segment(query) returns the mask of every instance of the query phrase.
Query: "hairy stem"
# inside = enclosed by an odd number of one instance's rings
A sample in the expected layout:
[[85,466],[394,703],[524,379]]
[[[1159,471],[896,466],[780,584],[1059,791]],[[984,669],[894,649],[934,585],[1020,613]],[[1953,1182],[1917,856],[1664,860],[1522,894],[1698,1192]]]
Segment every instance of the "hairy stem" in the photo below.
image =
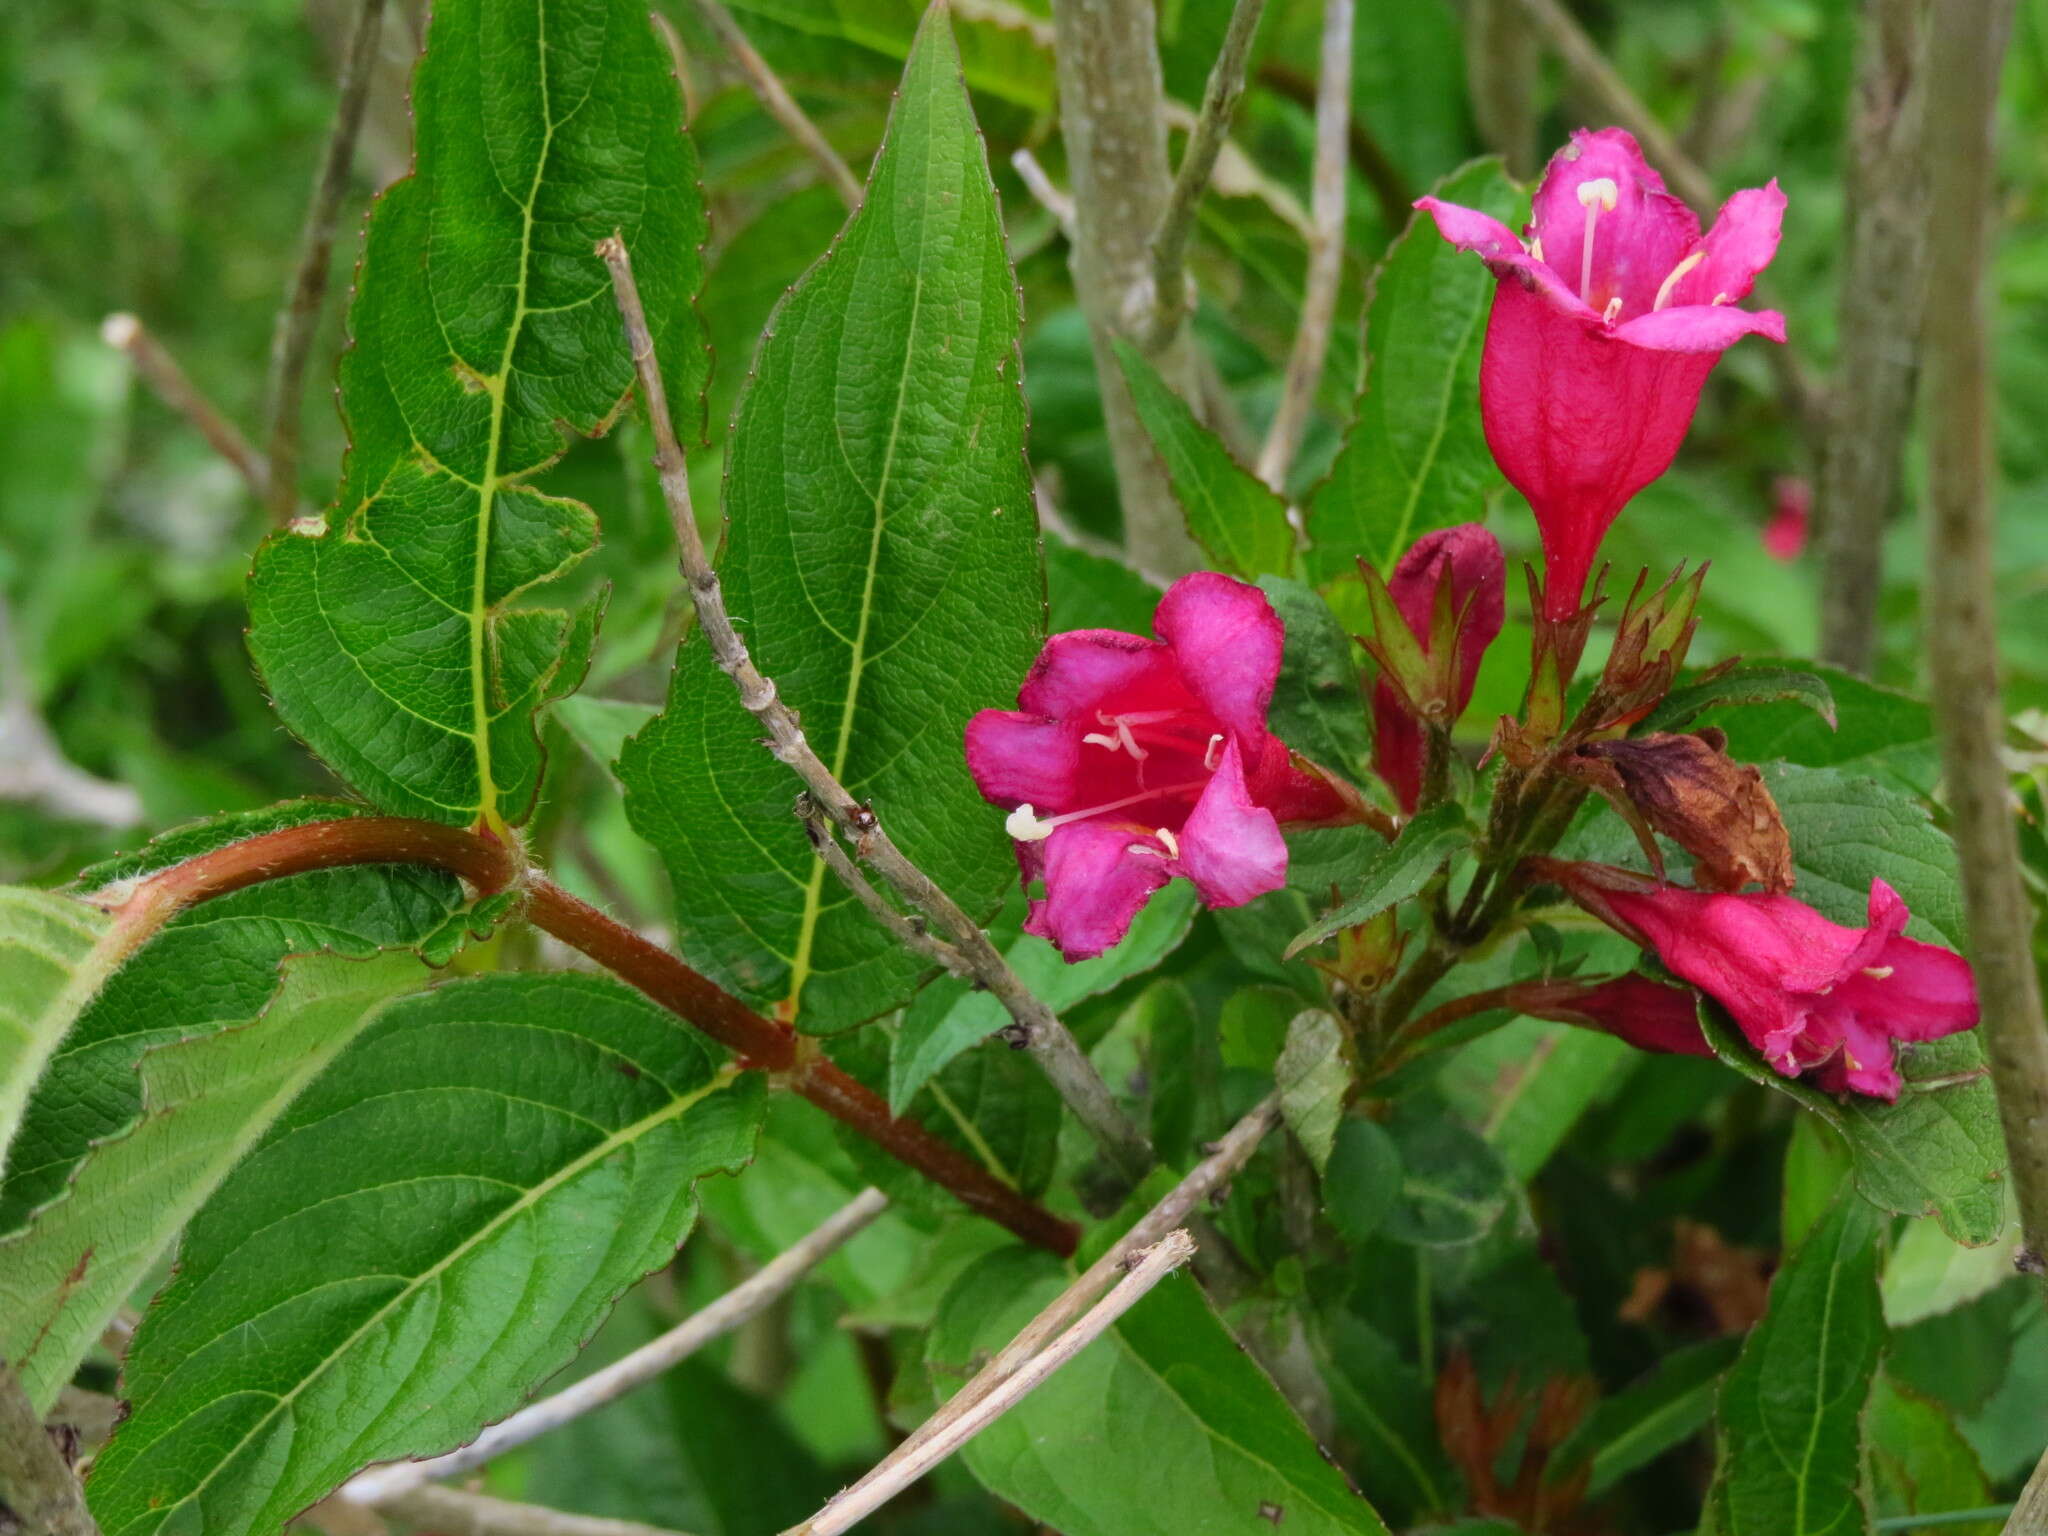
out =
[[[1076,292],[1089,324],[1095,367],[1120,492],[1126,551],[1136,564],[1174,576],[1195,569],[1201,561],[1159,458],[1132,402],[1112,344],[1120,336],[1142,343],[1157,301],[1153,295],[1151,242],[1166,210],[1171,183],[1167,152],[1165,107],[1153,0],[1053,0],[1061,126],[1076,212],[1071,262]],[[1154,357],[1161,373],[1185,400],[1199,398],[1185,329]]]
[[930,918],[960,955],[973,975],[1012,1014],[1012,1041],[1028,1051],[1119,1173],[1135,1182],[1153,1163],[1150,1145],[1120,1107],[1065,1025],[1025,984],[994,947],[978,923],[896,846],[871,808],[855,799],[811,748],[794,711],[781,701],[774,682],[760,674],[724,603],[719,576],[710,565],[694,515],[683,454],[669,418],[664,389],[628,254],[615,236],[597,248],[611,272],[616,298],[656,440],[660,481],[677,538],[682,571],[696,607],[702,637],[719,667],[731,678],[742,704],[768,732],[767,749],[803,782],[813,801],[847,838],[858,856],[911,908]]
[[281,521],[295,513],[305,372],[326,291],[339,217],[373,78],[385,0],[358,0],[339,76],[337,105],[301,233],[298,263],[273,329],[267,397],[270,411],[264,497],[272,517]]
[[1343,269],[1348,129],[1350,110],[1354,0],[1325,0],[1320,65],[1315,111],[1316,139],[1312,176],[1311,233],[1301,315],[1283,381],[1283,392],[1260,453],[1256,470],[1261,480],[1281,491],[1302,439],[1324,369]]
[[1154,311],[1152,328],[1146,342],[1148,350],[1157,351],[1173,340],[1189,309],[1185,261],[1197,214],[1245,87],[1247,64],[1265,0],[1235,0],[1223,42],[1208,77],[1195,125],[1189,135],[1159,226],[1151,239]]
[[1839,300],[1841,353],[1830,418],[1822,443],[1815,509],[1822,568],[1821,659],[1867,676],[1877,656],[1882,535],[1900,500],[1905,444],[1919,362],[1920,326],[1926,283],[1926,168],[1921,149],[1928,0],[1864,0],[1849,125],[1844,252]]
[[2033,952],[2033,916],[2023,888],[2008,781],[1999,753],[2004,725],[1997,658],[1993,546],[1995,459],[1991,439],[1994,411],[1985,289],[1991,237],[1997,85],[2011,20],[2010,0],[1937,0],[1929,51],[1926,139],[1929,163],[1943,168],[1931,181],[1927,207],[1929,268],[1942,278],[1930,287],[1926,309],[1929,491],[1927,651],[1985,1034],[2020,1214],[2024,1266],[2039,1271],[2048,1259],[2048,1039]]

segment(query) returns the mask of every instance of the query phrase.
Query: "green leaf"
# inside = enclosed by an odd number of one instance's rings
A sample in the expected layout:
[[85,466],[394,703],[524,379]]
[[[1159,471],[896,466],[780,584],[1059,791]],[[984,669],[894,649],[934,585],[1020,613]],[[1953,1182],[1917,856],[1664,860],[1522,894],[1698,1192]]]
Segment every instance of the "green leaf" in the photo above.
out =
[[[1104,1335],[968,1444],[962,1454],[969,1469],[996,1495],[1067,1536],[1176,1536],[1196,1530],[1207,1536],[1269,1536],[1277,1520],[1293,1536],[1386,1531],[1382,1522],[1327,1461],[1270,1380],[1244,1353],[1188,1276],[1166,1279]],[[1069,1272],[1049,1256],[1012,1247],[993,1253],[965,1274],[950,1293],[928,1344],[927,1362],[935,1389],[946,1397],[1069,1282]]]
[[[1385,1336],[1348,1311],[1332,1318],[1318,1341],[1338,1422],[1355,1449],[1357,1481],[1371,1491],[1377,1505],[1399,1529],[1408,1529],[1409,1517],[1442,1512],[1453,1507],[1458,1484],[1438,1435],[1431,1388]],[[1337,1157],[1344,1156],[1341,1136]]]
[[[963,729],[977,708],[1008,704],[1039,645],[1043,592],[1018,380],[1018,301],[990,180],[943,9],[933,11],[910,62],[866,201],[833,248],[781,305],[757,356],[729,449],[725,499],[732,530],[721,570],[729,603],[760,669],[801,714],[812,747],[856,797],[873,803],[899,846],[972,913],[988,912],[1016,874],[1000,816],[981,800],[964,766]],[[666,860],[676,894],[678,929],[692,961],[757,1005],[791,1002],[799,1026],[821,1032],[863,1021],[905,998],[923,967],[830,878],[790,811],[798,783],[758,745],[761,732],[700,640],[684,644],[665,712],[629,743],[618,768],[633,825]]]
[[1494,1092],[1487,1106],[1483,1132],[1515,1179],[1526,1182],[1535,1178],[1581,1118],[1637,1063],[1639,1056],[1614,1036],[1573,1026],[1521,1020],[1473,1042],[1460,1056],[1481,1053],[1499,1060]]
[[1981,1247],[1966,1247],[1956,1242],[1931,1218],[1907,1222],[1894,1243],[1884,1269],[1883,1288],[1887,1324],[1896,1329],[1955,1310],[2004,1283],[2014,1272],[2012,1262],[2022,1237],[2009,1183],[2007,1187],[2007,1223],[2000,1241]]
[[1772,1281],[1767,1314],[1751,1331],[1722,1388],[1718,1403],[1718,1467],[1709,1497],[1721,1536],[1845,1536],[1870,1528],[1860,1486],[1862,1469],[1861,1420],[1885,1335],[1877,1284],[1880,1220],[1866,1203],[1843,1196],[1792,1254]]
[[1343,1033],[1335,1017],[1324,1009],[1309,1009],[1296,1014],[1274,1070],[1285,1121],[1321,1175],[1327,1169],[1352,1075],[1343,1053]]
[[[893,64],[904,60],[912,50],[920,21],[929,8],[912,0],[737,0],[730,8],[745,20],[748,33],[777,71],[842,89],[849,69],[861,69],[846,44]],[[1050,25],[1022,5],[970,12],[963,6],[958,28],[965,80],[975,91],[1041,113],[1056,106]]]
[[1044,544],[1047,579],[1050,630],[1055,633],[1084,628],[1111,628],[1139,634],[1150,633],[1153,614],[1163,591],[1159,586],[1122,561],[1079,548],[1048,529]]
[[[1485,498],[1501,479],[1485,443],[1478,402],[1479,364],[1495,280],[1482,262],[1442,240],[1429,217],[1417,215],[1389,249],[1375,276],[1366,320],[1367,372],[1355,419],[1327,479],[1314,493],[1308,511],[1310,575],[1320,584],[1350,574],[1361,556],[1385,572],[1422,533],[1482,517]],[[1465,165],[1438,185],[1436,196],[1516,223],[1528,204],[1494,159]]]
[[2004,1150],[1993,1090],[1975,1031],[1917,1045],[1900,1043],[1897,1048],[1903,1089],[1895,1104],[1854,1094],[1839,1098],[1772,1071],[1715,1004],[1702,1002],[1700,1017],[1705,1036],[1722,1060],[1753,1080],[1785,1093],[1825,1120],[1849,1145],[1857,1190],[1872,1204],[1896,1214],[1934,1216],[1955,1241],[1975,1247],[1996,1241],[2004,1222]]
[[1161,458],[1191,535],[1218,568],[1245,579],[1288,574],[1295,565],[1295,532],[1284,501],[1247,469],[1237,463],[1221,440],[1196,420],[1190,408],[1131,343],[1118,339],[1114,345],[1135,406]]
[[1334,1228],[1352,1245],[1362,1244],[1378,1231],[1399,1196],[1401,1185],[1401,1158],[1389,1133],[1374,1121],[1355,1116],[1345,1118],[1337,1128],[1323,1174],[1322,1191],[1325,1210]]
[[1288,946],[1283,958],[1287,958],[1418,894],[1452,856],[1470,840],[1470,829],[1460,806],[1447,802],[1415,817],[1403,827],[1394,842],[1379,847],[1360,877],[1357,889],[1340,907],[1298,934]]
[[1711,1421],[1721,1376],[1736,1357],[1739,1340],[1727,1336],[1688,1346],[1667,1355],[1647,1377],[1602,1402],[1553,1456],[1548,1475],[1555,1479],[1589,1460],[1591,1465],[1587,1494],[1597,1497],[1625,1476],[1693,1437]]
[[1833,702],[1837,724],[1833,728],[1812,709],[1794,701],[1711,709],[1699,723],[1716,725],[1727,733],[1730,753],[1739,760],[1759,763],[1779,759],[1809,767],[1836,769],[1874,777],[1893,789],[1922,798],[1930,797],[1941,770],[1930,705],[1925,702],[1832,668],[1813,666],[1810,672],[1825,686]]
[[1768,665],[1754,665],[1735,668],[1703,681],[1677,687],[1641,722],[1640,733],[1683,729],[1710,709],[1784,702],[1796,705],[1816,715],[1833,733],[1839,723],[1832,693],[1825,679],[1805,668]]
[[[426,945],[461,906],[460,887],[443,872],[397,866],[309,872],[224,895],[178,917],[117,971],[79,1013],[26,1108],[0,1205],[0,1357],[14,1363],[37,1402],[47,1404],[186,1221],[278,1113],[384,999],[427,975],[417,959],[379,950]],[[308,802],[178,830],[135,855],[86,873],[124,880],[260,830],[335,815],[332,803]]]
[[733,1077],[676,1017],[608,978],[501,973],[445,986],[387,1008],[280,1121],[190,1225],[176,1275],[143,1320],[125,1367],[133,1413],[97,1460],[90,1499],[107,1536],[182,1528],[239,1536],[271,1532],[367,1462],[442,1452],[467,1440],[561,1367],[625,1287],[668,1259],[694,1222],[696,1179],[748,1160],[760,1119],[759,1076]]
[[1840,772],[1781,763],[1766,765],[1762,775],[1781,811],[1793,847],[1796,877],[1795,894],[1838,924],[1865,927],[1871,879],[1882,878],[1903,897],[1912,913],[1909,935],[1960,950],[1965,942],[1965,924],[1955,848],[1947,835],[1934,825],[1923,802],[1877,781]]
[[1339,773],[1359,777],[1369,761],[1371,745],[1359,667],[1354,644],[1325,599],[1306,583],[1269,575],[1258,582],[1284,624],[1285,634],[1282,663],[1269,712],[1269,727],[1292,749]]
[[[999,921],[992,928],[1018,934],[1004,949],[1005,958],[1034,995],[1057,1014],[1155,967],[1186,938],[1200,902],[1191,883],[1176,881],[1156,892],[1134,919],[1126,936],[1104,955],[1070,964],[1044,939],[1020,933],[1022,897],[1013,898],[1009,923]],[[925,1083],[960,1054],[1009,1023],[1008,1011],[989,992],[950,977],[926,988],[912,1004],[896,1037],[890,1060],[888,1091],[892,1113],[902,1114]]]
[[626,741],[657,713],[652,706],[630,701],[581,696],[574,696],[557,702],[552,709],[553,716],[599,766],[610,772],[620,756]]
[[577,434],[602,433],[621,410],[633,373],[596,241],[619,231],[630,249],[672,400],[695,411],[706,363],[693,308],[706,225],[670,60],[638,0],[455,0],[437,7],[410,98],[417,130],[415,173],[384,193],[369,229],[341,372],[341,405],[353,441],[337,503],[328,516],[296,522],[264,544],[250,581],[251,647],[284,721],[352,785],[386,810],[458,824],[517,822],[529,809],[541,770],[534,710],[579,683],[595,629],[595,604],[574,612],[517,605],[523,594],[558,577],[595,547],[597,521],[588,507],[542,493],[532,483]]
[[20,888],[0,888],[0,1174],[8,1167],[8,1149],[31,1091],[55,1049],[109,968],[89,966],[97,943],[106,933],[110,922],[97,908],[49,892]]
[[1398,1196],[1382,1224],[1382,1231],[1396,1242],[1421,1247],[1454,1247],[1477,1241],[1491,1231],[1508,1206],[1511,1193],[1509,1175],[1495,1150],[1483,1139],[1452,1118],[1417,1107],[1403,1107],[1388,1127],[1400,1156],[1401,1178]]
[[[1983,1509],[1995,1502],[1976,1453],[1941,1405],[1896,1384],[1888,1374],[1879,1374],[1871,1395],[1864,1429],[1868,1444],[1873,1506],[1881,1519],[1898,1520],[1915,1515],[1932,1516],[1960,1510]],[[1943,1524],[1943,1536],[1999,1536],[2004,1520],[1996,1516],[1979,1521]]]

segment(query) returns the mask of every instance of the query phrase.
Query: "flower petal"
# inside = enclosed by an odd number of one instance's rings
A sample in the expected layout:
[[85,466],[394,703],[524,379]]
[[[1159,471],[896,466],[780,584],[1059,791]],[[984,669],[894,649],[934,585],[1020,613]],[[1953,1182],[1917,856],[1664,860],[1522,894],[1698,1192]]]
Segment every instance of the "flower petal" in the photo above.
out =
[[1207,906],[1235,907],[1285,885],[1288,851],[1273,814],[1255,803],[1247,790],[1240,750],[1234,738],[1225,745],[1218,768],[1179,832],[1179,869],[1193,881]]
[[1649,313],[1663,280],[1699,240],[1699,221],[1683,201],[1666,191],[1661,177],[1645,160],[1635,139],[1622,128],[1594,130],[1575,130],[1569,143],[1552,158],[1532,203],[1532,228],[1547,266],[1578,295],[1589,210],[1578,198],[1581,186],[1602,179],[1613,183],[1617,205],[1594,218],[1591,282],[1580,296],[1594,313],[1604,313],[1611,299],[1621,298],[1623,315]]
[[1417,209],[1429,213],[1443,238],[1459,248],[1488,258],[1525,255],[1525,246],[1509,226],[1482,211],[1444,202],[1432,196],[1424,196],[1412,205]]
[[1882,1030],[1852,1019],[1845,1022],[1841,1060],[1847,1087],[1854,1091],[1888,1101],[1896,1101],[1902,1086],[1891,1041]]
[[1083,821],[1059,827],[1042,843],[1045,897],[1032,903],[1024,931],[1048,939],[1070,963],[1098,956],[1121,940],[1142,905],[1173,876],[1167,855],[1141,828],[1101,821]]
[[1783,344],[1786,335],[1783,315],[1775,311],[1747,311],[1728,305],[1688,305],[1642,314],[1619,325],[1613,333],[1614,339],[1643,349],[1676,354],[1717,354],[1744,337],[1753,333]]
[[1027,713],[1068,718],[1090,716],[1100,706],[1113,699],[1129,708],[1172,707],[1182,696],[1167,647],[1147,638],[1113,630],[1078,630],[1051,635],[1019,691],[1019,707]]
[[1263,592],[1256,587],[1215,572],[1197,572],[1176,581],[1156,606],[1154,630],[1171,650],[1183,682],[1207,710],[1232,733],[1247,755],[1257,757],[1267,735],[1267,711],[1279,672],[1285,636],[1284,626]]
[[1007,810],[1028,803],[1044,815],[1075,809],[1079,775],[1079,745],[1075,730],[1053,717],[1009,711],[981,710],[969,721],[964,738],[967,764],[983,797]]
[[1712,227],[1695,248],[1704,259],[1674,284],[1668,303],[1678,306],[1739,303],[1752,289],[1756,277],[1776,256],[1787,199],[1774,178],[1766,187],[1739,190],[1724,203]]

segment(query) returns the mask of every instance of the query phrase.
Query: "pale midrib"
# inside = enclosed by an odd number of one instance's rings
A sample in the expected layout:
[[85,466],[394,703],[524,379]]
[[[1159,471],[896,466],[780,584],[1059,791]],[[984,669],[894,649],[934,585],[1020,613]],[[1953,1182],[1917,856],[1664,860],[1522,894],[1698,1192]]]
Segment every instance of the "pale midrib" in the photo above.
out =
[[[912,305],[895,406],[881,470],[873,497],[874,516],[858,621],[852,644],[847,686],[831,766],[832,778],[843,786],[864,667],[878,565],[886,519],[884,510],[906,405],[923,294],[926,251],[922,224],[917,269],[913,274]],[[793,1017],[799,1012],[803,989],[811,972],[811,957],[821,910],[826,867],[821,859],[812,859],[796,951],[791,963],[788,1008]],[[929,187],[934,134],[927,134],[924,182]]]
[[[1823,1416],[1822,1412],[1830,1349],[1830,1328],[1835,1297],[1841,1271],[1841,1245],[1839,1239],[1829,1268],[1814,1370],[1816,1388],[1815,1409],[1809,1429],[1804,1453],[1798,1470],[1794,1532],[1801,1536],[1808,1531],[1807,1517],[1812,1464],[1816,1454]],[[1854,1198],[1852,1193],[1845,1191],[1841,1198]]]
[[[194,1501],[249,1443],[333,1365],[400,1306],[412,1300],[466,1255],[549,1195],[623,1147],[631,1147],[663,1123],[679,1117],[707,1097],[729,1086],[737,1072],[727,1067],[701,1086],[607,1137],[523,1194],[401,1289],[307,1371],[297,1385],[278,1395],[271,1409],[265,1411],[233,1446],[228,1448],[193,1488],[174,1502],[152,1510],[166,1520],[171,1512]],[[175,1433],[176,1424],[163,1433]]]
[[529,311],[527,303],[534,213],[556,126],[549,97],[545,0],[536,5],[536,63],[544,132],[529,190],[521,209],[522,223],[514,308],[498,370],[482,381],[492,405],[485,467],[477,485],[478,515],[473,551],[472,592],[468,617],[472,705],[472,729],[478,776],[479,817],[489,829],[502,834],[506,828],[498,807],[499,794],[492,771],[486,652],[488,620],[486,598],[491,521],[500,481],[498,469],[504,433],[505,391],[516,346]]

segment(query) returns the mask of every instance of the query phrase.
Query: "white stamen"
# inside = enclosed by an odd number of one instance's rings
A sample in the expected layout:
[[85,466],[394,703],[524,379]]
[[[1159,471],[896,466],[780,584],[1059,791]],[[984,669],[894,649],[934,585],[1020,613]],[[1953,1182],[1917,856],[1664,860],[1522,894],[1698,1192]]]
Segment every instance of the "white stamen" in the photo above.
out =
[[1610,300],[1603,313],[1603,322],[1611,326],[1619,315],[1623,306],[1623,298],[1619,295],[1615,295]]
[[1206,745],[1203,762],[1205,770],[1213,771],[1217,768],[1220,755],[1220,747],[1224,740],[1223,733],[1217,733],[1210,736]]
[[1019,805],[1006,819],[1005,826],[1007,834],[1017,841],[1041,841],[1049,837],[1054,828],[1054,823],[1040,820],[1029,803]]
[[1539,262],[1544,261],[1541,237],[1535,237],[1529,242],[1528,251],[1533,259]]
[[1890,966],[1876,966],[1863,968],[1862,974],[1871,979],[1880,981],[1889,978],[1894,972],[1894,968]]
[[1149,755],[1136,741],[1128,719],[1119,719],[1118,724],[1117,735],[1124,749],[1128,751],[1134,760],[1142,763]]
[[1590,305],[1590,294],[1595,230],[1598,216],[1601,211],[1612,211],[1618,206],[1618,188],[1611,178],[1592,178],[1578,185],[1576,195],[1585,211],[1585,223],[1581,257],[1581,278],[1579,292],[1582,301]]
[[1717,292],[1710,303],[1716,306],[1725,304],[1730,302],[1730,295],[1724,292]]
[[1179,859],[1180,853],[1177,837],[1172,830],[1165,828],[1155,828],[1153,834],[1165,847],[1170,858]]
[[1103,733],[1089,733],[1082,738],[1083,743],[1097,745],[1114,752],[1120,751],[1122,747],[1121,742],[1117,736]]
[[1705,257],[1704,250],[1694,252],[1682,260],[1663,280],[1653,303],[1653,312],[1660,311],[1669,303],[1673,292],[1680,280],[1701,263]]

